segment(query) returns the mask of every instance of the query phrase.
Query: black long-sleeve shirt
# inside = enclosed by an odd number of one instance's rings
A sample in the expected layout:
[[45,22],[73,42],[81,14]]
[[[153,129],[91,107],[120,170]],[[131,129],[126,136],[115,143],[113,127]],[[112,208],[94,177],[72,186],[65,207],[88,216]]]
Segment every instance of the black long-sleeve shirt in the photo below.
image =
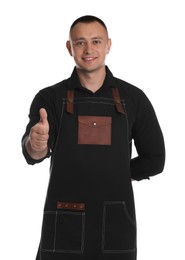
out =
[[33,164],[41,162],[44,158],[40,160],[35,160],[30,157],[25,148],[24,141],[29,134],[31,127],[35,125],[39,120],[39,109],[43,107],[45,108],[48,114],[48,119],[50,128],[49,135],[49,151],[46,157],[52,156],[52,152],[54,149],[57,137],[59,127],[60,117],[63,102],[66,102],[66,91],[67,87],[74,88],[76,97],[81,97],[82,95],[98,97],[111,98],[112,93],[109,90],[113,85],[119,89],[121,99],[125,107],[128,123],[129,133],[128,140],[131,148],[133,140],[138,154],[137,157],[130,159],[131,177],[136,180],[139,180],[148,178],[162,172],[164,167],[165,157],[165,151],[163,135],[152,104],[142,90],[120,79],[114,77],[107,66],[106,69],[106,77],[102,86],[98,91],[94,93],[81,86],[81,85],[75,68],[70,78],[58,83],[53,86],[45,88],[39,91],[33,100],[30,109],[29,118],[30,120],[26,128],[25,134],[23,136],[22,141],[23,153],[28,163]]

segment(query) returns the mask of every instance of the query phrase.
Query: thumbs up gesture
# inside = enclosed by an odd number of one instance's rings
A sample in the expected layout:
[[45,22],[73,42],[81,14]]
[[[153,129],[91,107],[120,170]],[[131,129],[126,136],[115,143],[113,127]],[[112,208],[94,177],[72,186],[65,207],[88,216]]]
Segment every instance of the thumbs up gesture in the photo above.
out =
[[42,152],[46,151],[48,147],[49,131],[49,124],[47,118],[47,113],[45,109],[43,108],[41,108],[39,112],[40,114],[40,121],[32,127],[30,132],[29,139],[31,147],[34,151],[38,152]]

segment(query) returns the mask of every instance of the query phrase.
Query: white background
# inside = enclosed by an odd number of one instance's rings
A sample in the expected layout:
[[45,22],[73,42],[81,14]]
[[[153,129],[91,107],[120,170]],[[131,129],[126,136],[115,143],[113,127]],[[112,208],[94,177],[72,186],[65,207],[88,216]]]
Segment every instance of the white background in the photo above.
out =
[[184,247],[185,221],[184,162],[185,129],[184,118],[184,98],[183,89],[185,85],[185,20],[183,0],[156,0],[126,1],[122,0],[108,1],[92,0],[94,1],[80,0],[67,1],[59,0],[5,0],[0,2],[0,116],[1,122],[0,131],[1,141],[0,156],[1,160],[0,181],[0,245],[1,251],[0,258],[4,260],[34,260],[39,242],[42,219],[42,214],[49,175],[49,159],[39,165],[31,166],[27,165],[21,153],[21,139],[28,121],[28,113],[31,102],[34,96],[40,89],[58,82],[70,76],[74,64],[65,47],[65,43],[68,38],[68,31],[72,22],[81,15],[90,14],[98,16],[104,20],[107,25],[113,44],[112,49],[107,58],[107,64],[115,76],[123,79],[142,89],[150,99],[155,109],[165,138],[166,148],[166,163],[164,172],[148,181],[134,182],[133,185],[135,196],[138,232],[138,260],[144,260],[185,259]]

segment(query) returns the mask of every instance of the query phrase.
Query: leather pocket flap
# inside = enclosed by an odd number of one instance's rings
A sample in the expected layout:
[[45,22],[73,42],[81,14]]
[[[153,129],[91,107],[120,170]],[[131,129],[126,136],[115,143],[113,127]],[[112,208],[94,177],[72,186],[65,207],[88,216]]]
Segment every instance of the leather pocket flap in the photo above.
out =
[[84,124],[90,127],[100,127],[112,124],[112,117],[106,117],[90,116],[79,116],[78,119],[79,123]]

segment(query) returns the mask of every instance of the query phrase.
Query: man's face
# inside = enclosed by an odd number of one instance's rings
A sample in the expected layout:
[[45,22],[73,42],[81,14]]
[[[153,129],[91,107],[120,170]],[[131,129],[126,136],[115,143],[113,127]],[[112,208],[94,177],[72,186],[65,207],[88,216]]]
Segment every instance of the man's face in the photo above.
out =
[[67,41],[67,47],[70,54],[74,58],[77,68],[87,72],[95,71],[101,68],[105,65],[105,60],[106,56],[109,52],[111,45],[111,41],[108,37],[106,29],[99,23],[95,21],[90,23],[79,23],[74,26],[71,32],[70,41]]

